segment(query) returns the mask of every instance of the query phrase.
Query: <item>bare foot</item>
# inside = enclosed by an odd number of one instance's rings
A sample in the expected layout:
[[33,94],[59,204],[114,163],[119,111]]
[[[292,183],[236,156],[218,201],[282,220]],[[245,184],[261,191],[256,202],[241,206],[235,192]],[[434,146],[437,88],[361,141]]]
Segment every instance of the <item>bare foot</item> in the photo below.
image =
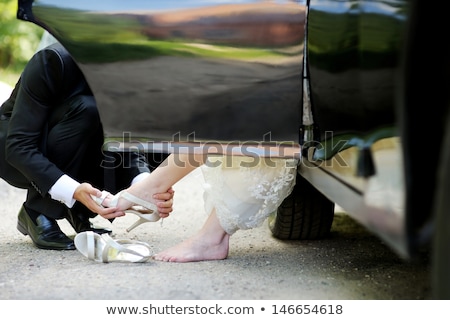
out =
[[225,233],[218,241],[212,241],[209,237],[202,233],[200,233],[178,244],[155,255],[154,259],[158,261],[173,262],[191,262],[211,260],[221,260],[226,259],[228,255],[230,235]]

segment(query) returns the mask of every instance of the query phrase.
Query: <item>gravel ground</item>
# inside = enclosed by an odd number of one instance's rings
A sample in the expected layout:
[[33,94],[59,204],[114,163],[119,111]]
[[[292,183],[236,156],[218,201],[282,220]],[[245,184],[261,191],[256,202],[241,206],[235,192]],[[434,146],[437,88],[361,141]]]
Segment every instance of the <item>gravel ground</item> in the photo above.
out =
[[[0,264],[0,299],[60,299],[79,300],[104,299],[108,300],[153,299],[173,300],[198,299],[230,300],[242,299],[246,300],[349,299],[427,299],[429,292],[428,278],[429,270],[426,260],[410,264],[402,261],[378,240],[343,213],[336,214],[331,237],[321,241],[299,242],[279,241],[271,237],[267,224],[249,231],[239,231],[231,238],[229,258],[225,260],[182,264],[150,261],[142,264],[118,263],[98,263],[88,260],[77,251],[62,251],[42,250],[34,247],[30,238],[24,236],[16,230],[17,213],[25,197],[25,191],[11,187],[0,180],[0,194],[3,200],[0,210],[3,222],[0,226],[0,250],[2,257]],[[97,225],[109,226],[113,229],[115,238],[137,239],[149,243],[155,252],[159,251],[180,242],[198,229],[206,218],[202,198],[202,171],[196,170],[173,187],[176,192],[174,213],[162,223],[146,223],[128,233],[124,230],[137,219],[133,214],[117,220],[112,224],[101,218],[94,219]],[[65,221],[61,221],[60,226],[67,235],[74,236],[74,231]]]

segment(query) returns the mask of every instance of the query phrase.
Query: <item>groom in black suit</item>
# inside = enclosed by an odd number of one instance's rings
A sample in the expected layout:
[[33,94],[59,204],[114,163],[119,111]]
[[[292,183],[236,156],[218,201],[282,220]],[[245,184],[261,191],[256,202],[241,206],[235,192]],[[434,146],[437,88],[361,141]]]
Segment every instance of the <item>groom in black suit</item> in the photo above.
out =
[[[98,234],[112,231],[93,227],[89,219],[99,214],[111,220],[120,215],[110,208],[102,208],[93,201],[90,195],[98,195],[101,189],[105,189],[105,166],[103,161],[112,161],[112,156],[106,160],[101,148],[104,142],[103,130],[94,97],[81,71],[70,55],[61,44],[56,43],[39,51],[30,59],[10,97],[1,107],[0,148],[0,176],[11,185],[28,190],[26,199],[19,212],[17,229],[25,235],[29,235],[36,246],[43,249],[66,250],[75,249],[73,240],[65,235],[58,226],[57,220],[66,218],[77,232],[92,230]],[[118,164],[113,167],[116,184],[107,191],[114,193],[126,187],[149,174],[150,170],[143,154],[133,153],[123,157],[116,153]]]

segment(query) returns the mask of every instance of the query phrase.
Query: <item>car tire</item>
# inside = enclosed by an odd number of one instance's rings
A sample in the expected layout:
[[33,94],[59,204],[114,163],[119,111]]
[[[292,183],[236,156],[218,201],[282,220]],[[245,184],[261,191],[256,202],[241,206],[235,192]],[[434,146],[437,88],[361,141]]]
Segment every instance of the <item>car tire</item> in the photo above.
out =
[[334,216],[334,203],[327,198],[315,188],[305,179],[297,173],[296,183],[292,192],[282,203],[278,209],[269,216],[268,220],[269,228],[273,236],[281,240],[314,240],[324,238],[329,235]]
[[435,225],[435,230],[433,248],[432,273],[432,277],[433,299],[447,300],[450,299],[450,218],[449,210],[450,206],[450,150],[448,147],[450,144],[450,111],[447,111],[447,121],[444,127],[445,128],[444,137],[442,144],[442,153],[440,161],[440,165],[438,171],[438,177],[436,192],[436,197],[434,205]]

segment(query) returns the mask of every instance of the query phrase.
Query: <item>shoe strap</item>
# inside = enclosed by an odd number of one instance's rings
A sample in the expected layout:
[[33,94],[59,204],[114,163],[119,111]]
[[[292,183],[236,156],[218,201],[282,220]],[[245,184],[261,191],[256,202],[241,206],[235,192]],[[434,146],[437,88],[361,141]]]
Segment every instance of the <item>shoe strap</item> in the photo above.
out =
[[110,196],[110,193],[106,191],[103,190],[100,197],[98,197],[91,195],[91,197],[99,206],[103,207],[102,204],[105,199],[109,194]]
[[119,197],[121,197],[133,203],[144,207],[148,209],[154,211],[152,212],[156,212],[158,211],[156,205],[153,204],[153,203],[146,201],[131,194],[125,191],[121,191],[119,195]]
[[87,231],[86,233],[87,249],[88,259],[93,260],[95,260],[95,239],[94,232],[90,231]]

